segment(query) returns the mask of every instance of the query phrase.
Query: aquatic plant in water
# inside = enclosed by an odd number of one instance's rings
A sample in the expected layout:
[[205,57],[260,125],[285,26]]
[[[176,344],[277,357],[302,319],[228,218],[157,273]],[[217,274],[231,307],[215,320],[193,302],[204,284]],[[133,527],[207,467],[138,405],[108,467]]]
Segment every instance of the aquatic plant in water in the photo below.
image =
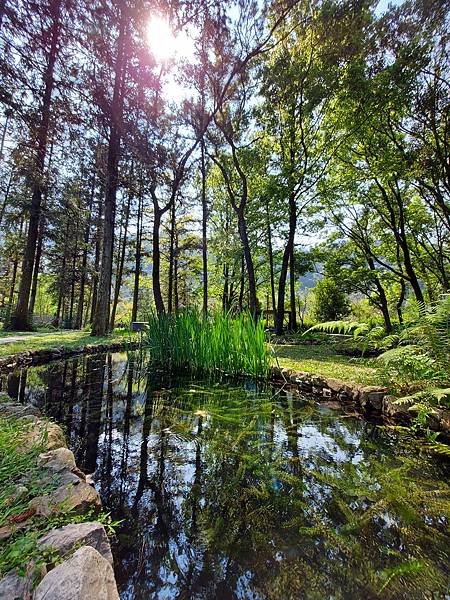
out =
[[194,372],[210,372],[217,371],[231,375],[248,375],[256,377],[267,377],[271,362],[271,352],[267,343],[263,323],[255,320],[248,314],[234,315],[219,313],[207,316],[192,310],[172,315],[152,315],[149,320],[146,345],[149,349],[150,359],[153,364],[168,366],[173,369],[188,368]]

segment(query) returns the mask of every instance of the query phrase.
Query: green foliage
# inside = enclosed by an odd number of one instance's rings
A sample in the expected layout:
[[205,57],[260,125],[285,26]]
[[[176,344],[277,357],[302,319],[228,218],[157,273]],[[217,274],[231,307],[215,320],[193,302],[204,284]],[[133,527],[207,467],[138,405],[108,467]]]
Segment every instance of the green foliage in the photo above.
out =
[[342,290],[338,281],[325,276],[322,280],[318,281],[314,289],[314,309],[315,317],[320,321],[327,321],[336,320],[348,314],[350,310],[350,307],[347,296]]
[[441,399],[448,395],[444,388],[450,382],[450,295],[444,295],[437,304],[427,306],[413,301],[410,306],[411,312],[411,321],[402,330],[399,337],[399,346],[383,353],[379,358],[382,374],[385,380],[399,390],[419,388],[425,387],[430,388],[426,393],[429,399],[436,398],[436,392]]
[[[28,421],[0,418],[0,524],[6,524],[13,516],[25,514],[32,498],[50,492],[60,484],[58,474],[42,483],[42,469],[37,466],[37,457],[44,450],[46,433],[43,431],[42,439],[30,447],[24,444],[30,425]],[[30,560],[34,562],[36,568],[45,563],[57,564],[58,558],[51,549],[44,550],[38,546],[38,539],[51,529],[71,523],[95,520],[102,522],[109,533],[113,533],[117,523],[112,520],[109,513],[89,511],[81,515],[71,512],[62,512],[48,517],[30,516],[25,529],[19,529],[0,547],[0,577],[16,567],[21,574]]]
[[251,375],[257,377],[267,376],[271,361],[269,348],[266,342],[263,321],[255,322],[249,314],[242,314],[234,317],[229,314],[218,313],[207,317],[196,311],[187,310],[174,315],[152,315],[149,321],[147,336],[151,362],[161,365],[167,365],[173,368],[188,368],[196,372],[212,372],[217,371],[230,375]]

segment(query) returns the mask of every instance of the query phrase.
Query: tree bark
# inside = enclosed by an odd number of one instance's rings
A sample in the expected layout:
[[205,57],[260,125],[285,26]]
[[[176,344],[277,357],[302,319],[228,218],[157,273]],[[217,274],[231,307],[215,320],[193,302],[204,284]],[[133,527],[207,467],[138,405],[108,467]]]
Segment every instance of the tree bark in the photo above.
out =
[[122,283],[125,258],[127,241],[129,218],[130,209],[132,197],[132,193],[130,190],[128,194],[128,199],[125,211],[125,219],[122,245],[116,277],[114,295],[113,304],[111,314],[110,330],[112,331],[114,328],[116,312],[119,298],[120,290]]
[[289,199],[289,229],[288,240],[284,250],[278,288],[278,299],[276,323],[275,331],[277,335],[282,335],[284,328],[285,296],[286,282],[288,269],[291,253],[293,250],[297,217],[297,207],[294,193],[291,193]]
[[175,253],[174,248],[175,239],[176,217],[175,202],[171,206],[170,221],[170,236],[169,259],[168,289],[168,313],[173,313],[173,290],[174,268],[174,257]]
[[153,254],[152,259],[152,282],[154,301],[157,314],[161,315],[165,313],[165,308],[161,290],[160,275],[160,264],[161,260],[160,253],[160,230],[162,211],[154,197],[153,202],[154,210],[153,231],[152,248]]
[[36,252],[35,262],[34,266],[31,291],[30,295],[29,314],[32,318],[34,311],[35,303],[37,291],[38,279],[41,258],[42,256],[43,243],[45,227],[45,220],[43,215],[41,215]]
[[137,320],[139,297],[139,285],[141,266],[141,253],[143,229],[143,194],[141,190],[139,197],[138,204],[136,244],[134,277],[133,296],[133,300],[131,321],[133,322]]
[[54,72],[58,51],[58,45],[60,30],[60,18],[61,0],[56,0],[51,4],[52,22],[50,33],[50,48],[48,56],[48,61],[44,75],[44,89],[41,118],[37,135],[37,154],[34,168],[29,222],[27,238],[23,259],[21,280],[17,305],[11,321],[12,330],[30,330],[32,326],[28,312],[33,270],[35,259],[42,200],[44,175],[44,169],[48,138],[52,100],[52,95],[54,87]]
[[208,311],[208,272],[207,249],[207,225],[208,211],[206,193],[206,174],[205,151],[205,145],[204,138],[201,139],[201,190],[202,212],[202,261],[203,283],[203,311],[206,315]]
[[120,19],[117,56],[115,68],[115,76],[113,96],[111,107],[111,118],[108,150],[105,197],[102,254],[100,274],[97,295],[97,302],[93,318],[92,329],[92,336],[102,336],[108,334],[112,277],[116,199],[118,184],[118,171],[120,152],[121,135],[123,112],[123,86],[125,78],[125,63],[126,12],[122,6]]
[[296,283],[295,270],[295,266],[294,245],[292,245],[290,256],[290,327],[294,332],[297,328],[296,307],[295,281]]

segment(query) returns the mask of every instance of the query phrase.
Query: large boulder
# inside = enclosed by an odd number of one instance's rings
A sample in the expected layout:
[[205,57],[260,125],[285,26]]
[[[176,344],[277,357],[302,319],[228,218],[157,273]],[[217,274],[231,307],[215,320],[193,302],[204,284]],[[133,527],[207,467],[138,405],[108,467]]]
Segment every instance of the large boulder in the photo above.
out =
[[34,498],[29,502],[29,508],[37,515],[46,517],[57,513],[73,511],[81,515],[91,509],[101,509],[101,501],[98,492],[92,487],[73,475],[75,480],[67,484],[61,485],[55,490],[48,494]]
[[97,522],[86,522],[77,524],[70,524],[51,531],[39,540],[38,543],[42,548],[51,548],[57,551],[60,556],[64,556],[71,552],[77,546],[90,546],[94,548],[113,566],[113,559],[110,544],[104,526]]
[[84,546],[77,550],[70,559],[57,566],[48,573],[40,583],[33,594],[33,600],[85,600],[89,599],[102,600],[118,600],[119,597],[112,567],[110,563],[96,550],[90,546]]

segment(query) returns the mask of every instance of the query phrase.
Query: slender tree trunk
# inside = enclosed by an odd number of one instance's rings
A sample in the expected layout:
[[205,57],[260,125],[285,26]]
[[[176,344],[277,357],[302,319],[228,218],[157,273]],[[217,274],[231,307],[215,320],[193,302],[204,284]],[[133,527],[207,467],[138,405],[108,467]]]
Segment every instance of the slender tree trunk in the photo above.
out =
[[295,282],[296,284],[295,266],[294,245],[292,245],[290,256],[290,327],[294,332],[297,328],[296,305]]
[[291,194],[289,200],[289,231],[288,240],[284,250],[278,288],[278,299],[276,325],[276,335],[282,335],[284,328],[285,296],[286,281],[289,263],[291,254],[294,244],[297,216],[297,208],[294,194]]
[[99,271],[102,245],[101,243],[103,234],[102,235],[103,227],[102,219],[103,215],[103,204],[100,198],[98,205],[98,212],[96,236],[95,250],[94,267],[94,274],[92,284],[92,299],[90,321],[92,323],[94,316],[95,308],[97,304]]
[[396,309],[400,325],[403,325],[404,322],[403,317],[402,307],[406,294],[406,286],[404,280],[400,280],[401,290],[399,298],[396,304]]
[[274,264],[273,256],[272,235],[269,212],[268,203],[266,205],[266,217],[267,235],[268,253],[270,273],[270,277],[271,295],[273,315],[274,326],[275,326],[276,316],[276,304],[275,287]]
[[222,296],[222,309],[224,313],[228,312],[229,308],[230,308],[229,303],[229,265],[225,262],[223,271],[224,277],[224,282]]
[[0,211],[0,225],[1,225],[5,213],[9,198],[9,195],[12,183],[13,173],[13,169],[11,169],[9,177],[7,186],[5,192],[4,198]]
[[96,183],[96,174],[94,169],[92,176],[91,190],[90,190],[88,210],[88,215],[83,238],[83,249],[81,269],[80,286],[76,320],[75,325],[75,329],[81,329],[83,326],[83,316],[85,297],[85,286],[86,286],[88,247],[90,235],[91,223],[91,212],[92,212]]
[[379,306],[382,313],[386,332],[389,333],[392,331],[392,324],[390,316],[388,303],[386,294],[383,286],[378,276],[376,267],[374,262],[371,256],[367,256],[367,261],[370,269],[374,277],[375,287],[376,285],[378,296],[379,302]]
[[168,313],[173,313],[173,289],[174,267],[174,249],[176,220],[175,201],[172,205],[170,215],[170,234],[169,257],[169,263],[168,286]]
[[53,75],[58,51],[58,45],[60,29],[60,16],[61,0],[53,1],[51,6],[52,18],[52,24],[50,32],[50,48],[46,70],[44,76],[44,82],[45,86],[42,104],[42,114],[37,136],[37,153],[33,176],[32,193],[28,231],[22,266],[22,272],[17,305],[12,320],[12,328],[16,330],[30,330],[32,325],[30,321],[28,311],[33,270],[35,259],[43,191],[43,177],[48,137],[54,81]]
[[40,268],[40,263],[42,255],[43,243],[45,227],[45,220],[43,215],[41,215],[36,252],[35,262],[34,266],[32,284],[30,298],[29,311],[29,315],[33,317],[34,310],[37,290],[39,270]]
[[153,252],[152,263],[152,281],[153,293],[156,311],[159,316],[165,313],[165,308],[161,290],[160,275],[160,264],[161,260],[160,253],[160,230],[162,211],[159,207],[157,201],[154,200],[154,210],[153,231],[152,248]]
[[175,313],[179,313],[179,302],[178,279],[178,233],[179,232],[175,231],[175,242],[174,265],[174,303]]
[[75,245],[72,258],[71,283],[70,301],[69,316],[69,328],[73,329],[74,324],[73,317],[75,298],[76,269],[77,265],[78,249],[78,243],[79,221],[79,215],[77,218],[77,223],[75,233]]
[[243,299],[244,295],[245,277],[245,260],[244,255],[242,255],[241,262],[241,269],[240,286],[239,291],[238,306],[239,312],[243,312]]
[[92,329],[92,336],[102,336],[108,333],[113,261],[114,233],[117,187],[118,189],[118,176],[123,108],[123,88],[125,77],[125,50],[126,22],[127,16],[125,11],[122,7],[119,29],[117,57],[115,68],[115,76],[113,96],[111,107],[111,119],[108,150],[105,197],[102,255],[100,275],[97,296],[97,302],[93,318]]
[[135,263],[134,280],[133,295],[133,301],[131,321],[133,322],[137,320],[139,297],[139,284],[141,268],[141,253],[143,229],[143,194],[141,190],[139,197],[137,220],[137,235],[136,242]]
[[201,190],[202,212],[202,261],[203,283],[203,311],[206,315],[208,311],[208,272],[207,249],[207,224],[208,212],[206,192],[206,173],[205,150],[204,138],[201,139]]
[[129,191],[127,205],[125,211],[125,221],[124,226],[123,239],[116,277],[113,303],[111,315],[110,330],[114,330],[115,319],[119,297],[122,283],[126,252],[129,217],[132,195]]
[[256,286],[256,279],[248,235],[247,227],[244,215],[242,210],[238,210],[238,227],[241,240],[247,273],[249,292],[249,310],[253,317],[256,318],[258,309],[257,303]]

